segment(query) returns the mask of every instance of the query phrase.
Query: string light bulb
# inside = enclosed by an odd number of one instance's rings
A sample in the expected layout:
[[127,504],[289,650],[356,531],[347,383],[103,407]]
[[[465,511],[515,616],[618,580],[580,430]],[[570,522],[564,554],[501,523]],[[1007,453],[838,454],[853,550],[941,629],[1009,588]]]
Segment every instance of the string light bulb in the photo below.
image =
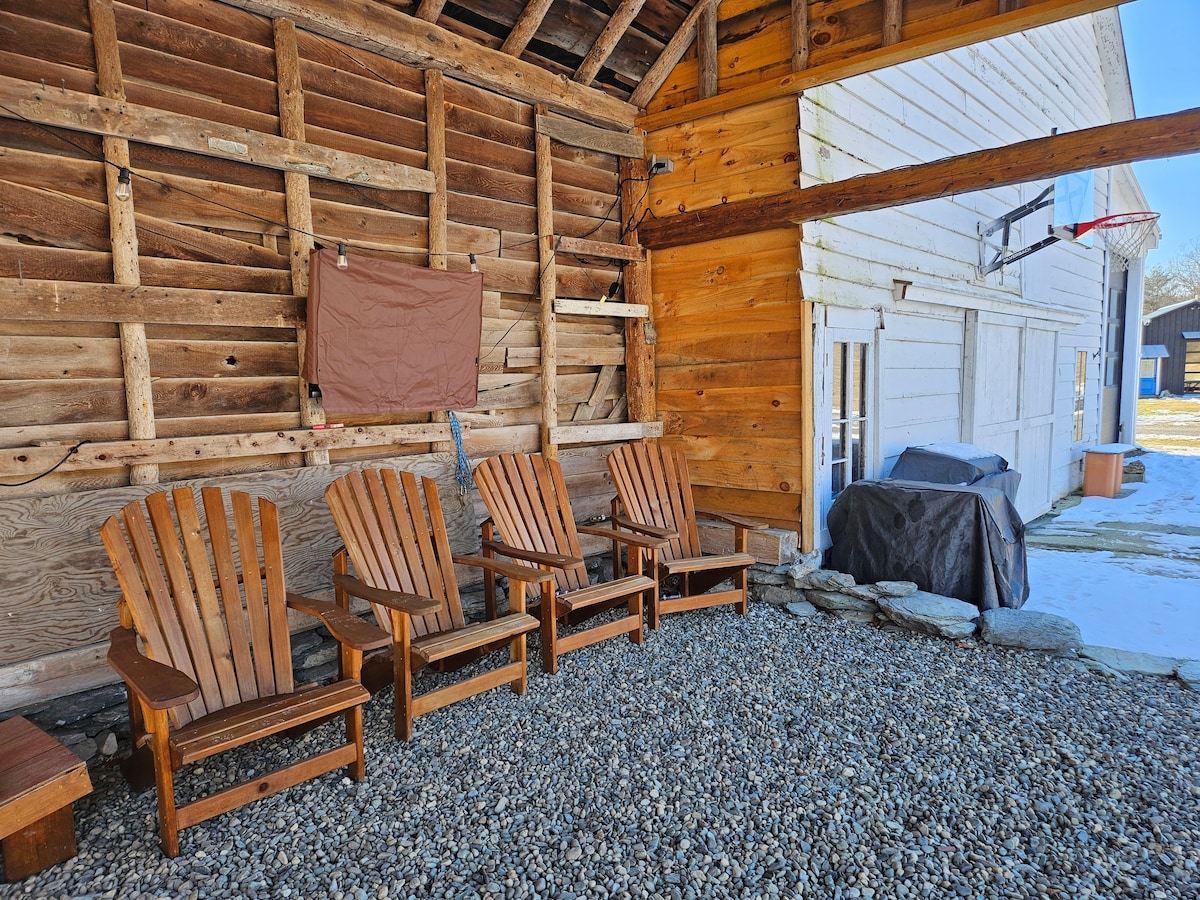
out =
[[339,242],[337,248],[337,262],[336,264],[338,269],[344,270],[348,269],[347,246],[345,242]]
[[131,197],[132,193],[131,188],[131,172],[129,168],[124,166],[119,168],[117,179],[117,183],[114,194],[115,198],[120,201],[128,201]]
[[609,287],[606,293],[600,297],[600,302],[603,303],[614,298],[617,294],[620,288],[619,282],[614,281]]

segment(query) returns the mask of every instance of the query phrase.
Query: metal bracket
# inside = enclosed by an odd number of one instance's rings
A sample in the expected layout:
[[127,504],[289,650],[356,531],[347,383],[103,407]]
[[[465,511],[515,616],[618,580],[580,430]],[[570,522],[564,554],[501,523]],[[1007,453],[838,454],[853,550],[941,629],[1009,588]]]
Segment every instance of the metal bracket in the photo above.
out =
[[[987,223],[980,223],[977,227],[980,239],[980,262],[978,268],[980,278],[1004,267],[1007,263],[1015,262],[1063,239],[1052,230],[1049,237],[1012,254],[1008,251],[1012,224],[1029,215],[1052,204],[1054,200],[1054,185],[1051,184],[1034,199]],[[998,231],[1002,233],[999,245],[989,246],[986,239]],[[990,260],[986,258],[988,249],[994,249],[994,254]]]

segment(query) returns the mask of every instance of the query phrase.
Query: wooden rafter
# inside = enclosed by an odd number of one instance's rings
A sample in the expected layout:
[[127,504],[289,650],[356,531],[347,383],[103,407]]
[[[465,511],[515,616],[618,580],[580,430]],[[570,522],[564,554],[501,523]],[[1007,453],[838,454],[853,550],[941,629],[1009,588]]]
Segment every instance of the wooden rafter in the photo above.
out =
[[530,0],[521,13],[508,36],[500,48],[500,52],[516,57],[519,57],[535,34],[554,0]]
[[593,80],[643,6],[645,0],[623,0],[611,17],[573,75],[573,80],[584,85],[590,84]]
[[422,0],[415,14],[416,18],[429,22],[436,22],[441,14],[447,0]]
[[683,57],[694,40],[699,20],[706,10],[719,4],[720,0],[698,0],[677,31],[643,77],[642,81],[630,96],[631,104],[639,108],[644,108],[670,75],[671,70]]
[[462,80],[511,97],[624,128],[631,128],[636,112],[632,105],[600,91],[562,78],[538,66],[515,59],[507,53],[475,44],[441,27],[378,4],[352,4],[334,0],[220,0],[224,4],[266,16],[286,16],[307,30],[421,69],[437,69]]
[[764,198],[752,198],[643,223],[638,230],[642,245],[652,250],[759,232],[793,223],[890,207],[963,193],[1018,184],[1094,168],[1200,152],[1200,108],[1177,113],[1104,125],[965,154],[929,163],[858,176],[836,182],[795,189]]

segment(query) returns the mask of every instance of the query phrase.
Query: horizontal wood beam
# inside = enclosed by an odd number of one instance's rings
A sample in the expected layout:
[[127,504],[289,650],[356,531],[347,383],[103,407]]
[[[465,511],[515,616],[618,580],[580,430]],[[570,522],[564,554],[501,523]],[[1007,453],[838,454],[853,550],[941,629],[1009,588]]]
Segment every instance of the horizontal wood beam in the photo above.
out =
[[598,257],[631,261],[641,261],[645,259],[644,249],[639,246],[612,243],[565,236],[559,238],[558,252],[587,257]]
[[481,46],[433,23],[424,22],[379,3],[348,3],[343,0],[220,0],[227,5],[269,17],[287,17],[303,29],[423,70],[438,69],[450,76],[531,103],[545,103],[548,107],[626,129],[632,128],[637,108],[604,92],[569,80],[496,49]]
[[193,460],[220,459],[288,453],[446,441],[453,439],[449,424],[418,424],[363,426],[315,430],[304,428],[285,431],[83,443],[74,452],[62,445],[0,449],[0,478],[30,477],[47,471],[65,459],[57,468],[58,472],[83,471],[139,464],[167,464]]
[[602,443],[662,437],[663,431],[663,422],[630,422],[628,423],[592,423],[584,425],[571,425],[555,426],[550,429],[550,441],[558,445],[569,445],[585,443]]
[[878,172],[765,197],[737,201],[667,218],[647,220],[637,230],[642,245],[653,250],[760,232],[798,222],[892,207],[951,195],[1018,184],[1101,167],[1200,152],[1200,108],[1176,113],[1104,125],[979,151],[924,164]]
[[170,148],[287,172],[295,172],[329,180],[388,190],[408,190],[430,193],[435,189],[432,172],[399,164],[203,119],[0,75],[0,118],[17,116],[39,124]]
[[[1026,0],[1022,8],[1001,13],[980,21],[954,26],[890,45],[856,53],[850,57],[759,82],[747,87],[724,92],[712,97],[642,116],[635,124],[648,132],[789,95],[797,95],[810,88],[917,59],[1120,5],[1131,0]],[[630,97],[633,102],[645,109],[653,93],[645,95],[643,89],[648,82],[646,78]]]
[[646,318],[649,314],[649,305],[613,301],[607,302],[584,300],[556,299],[553,307],[557,313],[591,316],[603,316],[633,318]]
[[[122,286],[109,284],[6,278],[0,278],[0,320],[91,322],[111,323],[132,320],[145,323],[198,325],[215,324],[245,327],[295,327],[302,322],[305,314],[304,297],[164,287]],[[19,248],[9,249],[19,255]]]
[[644,156],[644,137],[640,134],[631,134],[598,127],[574,120],[556,116],[538,116],[536,122],[537,132],[563,144],[610,154],[621,157],[640,158]]

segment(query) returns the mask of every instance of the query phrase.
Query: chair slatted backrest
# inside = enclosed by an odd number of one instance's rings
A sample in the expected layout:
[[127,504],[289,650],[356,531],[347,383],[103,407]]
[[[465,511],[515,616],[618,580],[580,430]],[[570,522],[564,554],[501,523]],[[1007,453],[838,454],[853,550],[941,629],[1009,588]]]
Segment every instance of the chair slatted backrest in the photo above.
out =
[[258,527],[250,495],[231,491],[232,531],[221,489],[202,488],[203,523],[191,488],[151,494],[141,503],[133,501],[105,522],[100,531],[123,593],[123,599],[148,656],[190,675],[201,688],[198,698],[170,712],[176,726],[247,700],[290,692],[294,689],[277,507],[267,499],[258,499]]
[[[547,460],[540,454],[505,454],[483,460],[475,469],[475,481],[502,541],[516,548],[564,555],[582,559],[583,555],[560,464],[555,460]],[[567,592],[589,586],[587,568],[581,563],[575,567],[554,570],[558,587]]]
[[617,448],[608,456],[608,466],[621,504],[627,516],[638,523],[675,530],[678,536],[659,552],[664,561],[701,557],[701,552],[695,511],[686,458],[681,450],[669,448],[657,442],[635,441]]
[[[449,541],[436,481],[424,477],[420,488],[413,473],[384,469],[353,472],[334,480],[324,493],[358,578],[373,587],[420,595],[441,601],[444,607],[437,613],[411,619],[414,634],[418,636],[464,627],[464,620]],[[375,616],[382,626],[390,630],[391,619],[387,609],[375,608]]]

